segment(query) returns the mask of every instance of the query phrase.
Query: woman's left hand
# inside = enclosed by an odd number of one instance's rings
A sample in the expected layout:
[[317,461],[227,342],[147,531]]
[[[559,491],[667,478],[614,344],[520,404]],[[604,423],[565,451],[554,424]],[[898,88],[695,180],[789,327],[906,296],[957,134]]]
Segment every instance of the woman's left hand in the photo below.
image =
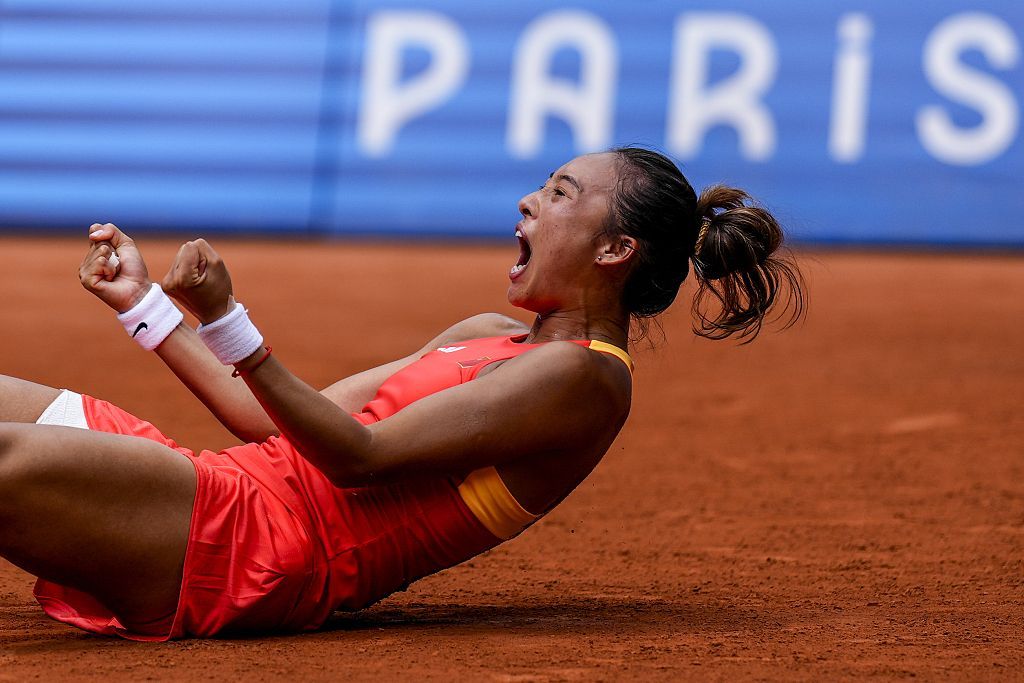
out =
[[233,302],[231,278],[223,261],[214,249],[202,238],[183,244],[162,283],[163,290],[186,308],[203,324],[208,324],[224,316],[230,309]]

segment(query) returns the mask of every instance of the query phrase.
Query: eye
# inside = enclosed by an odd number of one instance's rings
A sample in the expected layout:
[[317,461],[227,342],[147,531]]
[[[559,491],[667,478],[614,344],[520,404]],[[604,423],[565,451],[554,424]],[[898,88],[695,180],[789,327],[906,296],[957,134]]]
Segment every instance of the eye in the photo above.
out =
[[555,196],[564,197],[568,198],[568,196],[560,186],[556,185],[551,187],[546,183],[543,185],[539,186],[538,191],[542,192],[549,191]]

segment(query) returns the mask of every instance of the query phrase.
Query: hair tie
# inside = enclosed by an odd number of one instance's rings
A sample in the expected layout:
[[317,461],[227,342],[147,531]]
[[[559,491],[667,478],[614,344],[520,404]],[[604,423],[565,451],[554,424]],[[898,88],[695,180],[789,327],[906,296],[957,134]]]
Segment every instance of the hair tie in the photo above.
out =
[[702,221],[695,245],[694,258],[698,257],[702,249],[705,238],[712,221],[710,217],[704,217]]

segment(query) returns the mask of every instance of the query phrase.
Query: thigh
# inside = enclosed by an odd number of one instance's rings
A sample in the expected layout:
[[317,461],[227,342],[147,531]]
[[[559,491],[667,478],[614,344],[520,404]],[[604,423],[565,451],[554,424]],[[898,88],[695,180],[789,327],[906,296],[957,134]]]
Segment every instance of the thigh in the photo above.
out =
[[177,602],[196,486],[195,468],[185,456],[161,444],[139,438],[60,427],[0,424],[0,554],[32,574],[92,594],[127,622],[173,611]]
[[57,389],[12,377],[0,375],[0,422],[34,423],[47,407],[61,392]]

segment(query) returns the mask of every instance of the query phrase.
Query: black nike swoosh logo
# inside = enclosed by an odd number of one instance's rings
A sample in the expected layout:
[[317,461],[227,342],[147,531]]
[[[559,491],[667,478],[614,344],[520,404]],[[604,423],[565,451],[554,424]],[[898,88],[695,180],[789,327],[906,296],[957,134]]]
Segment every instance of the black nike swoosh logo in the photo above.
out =
[[136,328],[133,334],[132,333],[132,338],[135,338],[138,333],[143,330],[148,328],[148,327],[147,323],[143,322],[141,322]]

